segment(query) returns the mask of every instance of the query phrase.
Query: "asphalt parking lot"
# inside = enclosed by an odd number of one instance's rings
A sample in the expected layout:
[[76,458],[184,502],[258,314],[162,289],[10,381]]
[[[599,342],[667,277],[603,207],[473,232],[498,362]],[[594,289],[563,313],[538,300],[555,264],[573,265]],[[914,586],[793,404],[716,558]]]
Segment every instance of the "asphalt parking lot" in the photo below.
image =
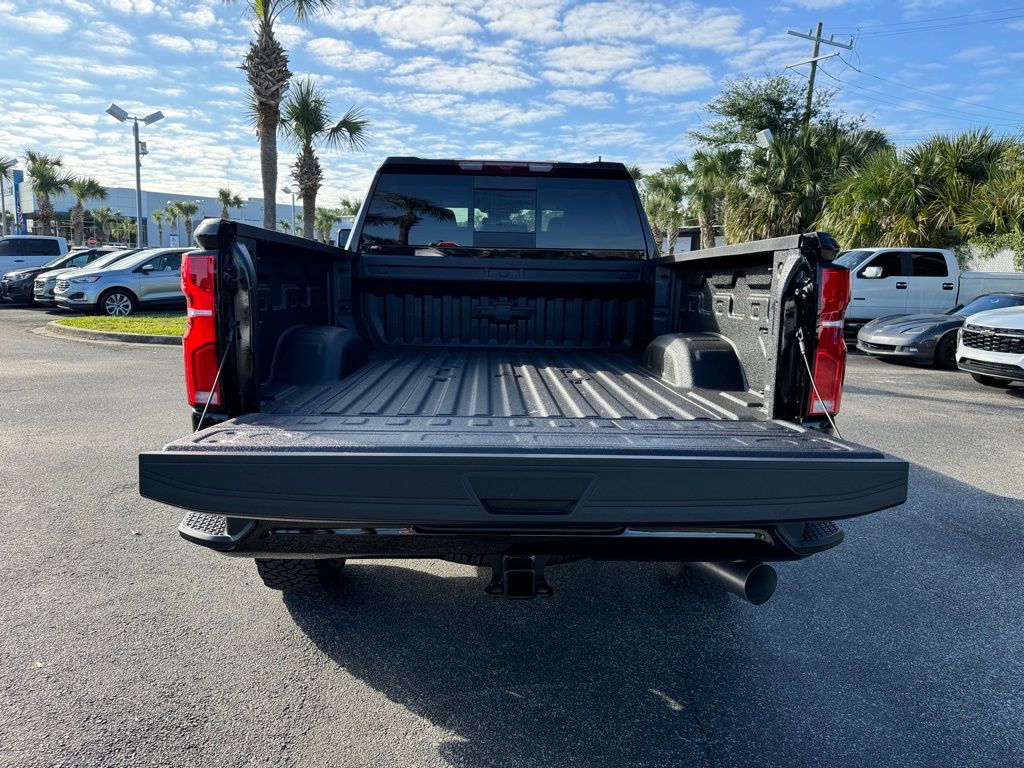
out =
[[188,424],[177,348],[77,342],[33,333],[49,317],[38,311],[0,307],[0,503],[4,524],[0,542],[0,765],[7,766],[998,766],[1024,765],[1024,445],[1024,386],[1008,392],[978,386],[965,374],[892,365],[852,355],[840,424],[845,437],[911,460],[911,500],[903,507],[845,523],[845,544],[801,563],[780,565],[780,590],[760,609],[725,596],[704,600],[677,590],[659,565],[580,563],[550,570],[554,599],[519,602],[486,599],[474,569],[443,563],[352,563],[341,598],[287,598],[261,587],[251,562],[220,557],[178,539],[180,513],[137,496],[136,454],[181,436]]

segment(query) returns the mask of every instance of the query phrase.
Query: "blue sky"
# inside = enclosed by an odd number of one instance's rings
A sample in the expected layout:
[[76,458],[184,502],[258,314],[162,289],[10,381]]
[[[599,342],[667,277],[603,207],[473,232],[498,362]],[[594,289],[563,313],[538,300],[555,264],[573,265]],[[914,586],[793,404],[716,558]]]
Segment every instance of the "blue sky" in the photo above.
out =
[[[998,133],[1016,133],[1024,122],[1024,6],[933,0],[869,2],[815,0],[787,3],[704,4],[653,0],[572,3],[543,0],[412,0],[408,2],[337,2],[333,11],[302,26],[285,23],[278,28],[296,74],[315,76],[330,95],[336,115],[353,106],[363,107],[372,123],[365,151],[326,155],[323,203],[331,204],[341,194],[362,195],[379,160],[392,154],[570,160],[614,159],[654,169],[690,152],[686,131],[705,120],[702,108],[727,77],[781,71],[786,64],[810,58],[810,42],[786,35],[787,27],[808,30],[820,19],[840,39],[855,38],[855,49],[824,63],[817,84],[840,89],[834,102],[851,113],[863,113],[901,145],[940,132],[988,124]],[[257,141],[246,121],[242,60],[250,34],[242,3],[161,0],[0,0],[0,154],[18,154],[28,146],[63,155],[72,172],[94,175],[107,185],[133,185],[129,129],[103,114],[111,99],[139,115],[162,108],[168,119],[143,130],[151,152],[144,162],[144,188],[206,196],[225,184],[246,197],[260,195]],[[280,187],[286,185],[293,151],[282,142]],[[799,79],[807,67],[790,72]]]

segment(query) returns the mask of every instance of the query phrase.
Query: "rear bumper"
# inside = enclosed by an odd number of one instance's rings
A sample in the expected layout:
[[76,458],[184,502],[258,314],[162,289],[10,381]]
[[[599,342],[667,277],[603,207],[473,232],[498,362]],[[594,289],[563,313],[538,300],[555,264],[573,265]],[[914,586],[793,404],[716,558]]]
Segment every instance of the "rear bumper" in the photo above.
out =
[[871,457],[641,456],[538,454],[228,452],[224,451],[164,451],[140,454],[140,493],[145,497],[188,510],[238,518],[342,527],[502,526],[555,528],[761,525],[854,517],[898,505],[906,501],[908,463],[878,454]]
[[843,540],[843,532],[832,520],[747,528],[734,527],[680,528],[525,529],[496,526],[483,528],[414,526],[399,528],[342,528],[285,525],[189,512],[178,527],[184,539],[232,556],[279,558],[442,558],[475,565],[485,558],[510,555],[558,556],[577,558],[661,561],[726,560],[776,561],[797,559],[834,547]]

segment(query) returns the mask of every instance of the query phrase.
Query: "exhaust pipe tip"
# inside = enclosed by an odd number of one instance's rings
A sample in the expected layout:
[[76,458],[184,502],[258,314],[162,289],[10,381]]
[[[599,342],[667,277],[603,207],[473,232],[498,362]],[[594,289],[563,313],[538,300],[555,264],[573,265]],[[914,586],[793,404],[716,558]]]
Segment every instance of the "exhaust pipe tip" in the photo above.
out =
[[778,578],[775,569],[766,563],[738,561],[740,562],[693,562],[686,564],[702,577],[715,583],[724,590],[736,595],[752,605],[761,605],[767,602],[773,595],[777,586]]

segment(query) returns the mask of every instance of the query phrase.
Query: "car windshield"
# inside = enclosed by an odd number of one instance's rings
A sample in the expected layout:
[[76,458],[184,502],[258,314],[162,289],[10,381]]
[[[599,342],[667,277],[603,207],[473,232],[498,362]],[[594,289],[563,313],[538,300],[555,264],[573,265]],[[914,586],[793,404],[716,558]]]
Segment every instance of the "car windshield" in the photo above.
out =
[[126,249],[128,250],[115,251],[99,258],[89,264],[90,269],[102,269],[131,255],[138,252],[136,249]]
[[75,254],[64,255],[58,256],[50,261],[43,265],[43,267],[56,268],[64,266],[73,258]]
[[959,305],[946,313],[948,315],[968,316],[989,310],[1015,306],[1024,306],[1024,295],[994,294],[980,297],[964,305]]
[[858,249],[843,252],[835,259],[834,263],[844,266],[853,271],[876,251],[873,249]]

